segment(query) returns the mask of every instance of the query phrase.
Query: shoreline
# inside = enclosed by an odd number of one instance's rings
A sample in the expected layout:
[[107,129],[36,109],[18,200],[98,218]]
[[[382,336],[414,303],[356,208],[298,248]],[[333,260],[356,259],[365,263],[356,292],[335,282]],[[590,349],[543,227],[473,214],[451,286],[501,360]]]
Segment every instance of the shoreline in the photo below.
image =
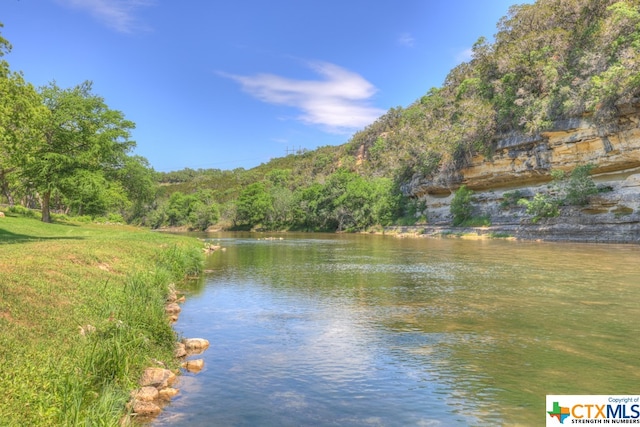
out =
[[602,244],[640,244],[640,223],[631,223],[624,227],[612,226],[608,224],[577,224],[549,222],[542,221],[538,224],[506,224],[478,227],[456,227],[445,225],[386,226],[382,234],[395,235],[399,237],[463,238],[472,239],[503,239],[527,241],[581,243]]

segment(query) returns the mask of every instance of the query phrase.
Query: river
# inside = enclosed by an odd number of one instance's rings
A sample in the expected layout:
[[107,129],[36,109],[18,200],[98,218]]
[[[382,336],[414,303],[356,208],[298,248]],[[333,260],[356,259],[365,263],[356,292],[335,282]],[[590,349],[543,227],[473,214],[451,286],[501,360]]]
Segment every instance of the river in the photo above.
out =
[[544,426],[546,394],[640,394],[640,246],[525,242],[500,240],[404,239],[388,236],[316,234],[193,234],[227,248],[208,256],[204,279],[185,288],[187,299],[175,328],[182,336],[206,338],[212,345],[202,356],[206,367],[198,374],[184,373],[177,384],[182,391],[153,424],[159,426]]

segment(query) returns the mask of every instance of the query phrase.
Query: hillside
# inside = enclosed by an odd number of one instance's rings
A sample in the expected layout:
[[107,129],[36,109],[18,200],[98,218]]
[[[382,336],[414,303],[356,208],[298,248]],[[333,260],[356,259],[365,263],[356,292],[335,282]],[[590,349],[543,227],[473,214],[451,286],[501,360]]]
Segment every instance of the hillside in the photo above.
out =
[[[409,224],[416,221],[444,226],[455,220],[450,205],[461,185],[474,191],[471,212],[476,224],[504,225],[519,226],[563,223],[590,224],[596,236],[601,225],[626,230],[608,240],[637,240],[639,199],[640,137],[638,133],[640,96],[640,2],[636,0],[538,0],[534,5],[514,5],[499,23],[493,44],[481,37],[473,47],[473,59],[452,69],[441,88],[433,88],[409,106],[393,108],[340,147],[327,147],[274,160],[249,171],[225,172],[234,176],[233,182],[215,190],[221,203],[240,199],[246,186],[262,182],[261,190],[275,200],[273,190],[280,186],[290,191],[290,209],[313,202],[328,203],[327,194],[334,191],[333,204],[324,214],[335,218],[336,210],[350,210],[349,206],[336,206],[335,201],[349,198],[346,186],[340,191],[325,188],[335,174],[345,170],[368,182],[390,179],[389,190],[398,197],[387,213],[393,223]],[[573,205],[558,190],[561,181],[552,179],[553,172],[569,172],[587,164],[597,192]],[[214,188],[222,182],[203,171],[174,189]],[[532,204],[537,197],[556,206],[553,214],[539,215]],[[325,195],[312,200],[300,196],[314,186]],[[278,226],[303,226],[292,218]],[[270,226],[263,216],[251,225]],[[363,229],[357,220],[346,229]],[[579,240],[594,240],[593,236],[575,237]],[[336,221],[323,222],[330,229]],[[525,200],[519,204],[514,195]]]

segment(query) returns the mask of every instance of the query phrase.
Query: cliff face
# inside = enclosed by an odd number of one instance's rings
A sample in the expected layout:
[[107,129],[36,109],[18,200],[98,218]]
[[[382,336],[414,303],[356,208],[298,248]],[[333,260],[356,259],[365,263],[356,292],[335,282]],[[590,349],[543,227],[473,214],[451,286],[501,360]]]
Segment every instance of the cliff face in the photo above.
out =
[[[431,179],[416,177],[402,189],[405,193],[425,201],[427,206],[426,215],[430,224],[445,224],[451,221],[449,206],[455,190],[463,184],[475,191],[477,215],[490,215],[493,224],[497,225],[521,227],[523,233],[545,225],[550,235],[577,234],[572,240],[633,241],[640,242],[640,103],[620,108],[618,116],[609,123],[598,125],[588,117],[557,122],[553,129],[532,137],[515,135],[497,141],[495,153],[490,157],[478,155],[473,157],[468,167],[460,170],[452,183],[441,176],[436,176]],[[550,171],[556,169],[570,171],[576,167],[588,163],[595,164],[591,177],[604,191],[590,198],[589,205],[582,208],[568,207],[563,208],[559,217],[544,219],[536,226],[532,225],[521,206],[504,207],[505,193],[519,191],[522,196],[531,198],[536,193],[549,191],[548,184],[551,180]]]

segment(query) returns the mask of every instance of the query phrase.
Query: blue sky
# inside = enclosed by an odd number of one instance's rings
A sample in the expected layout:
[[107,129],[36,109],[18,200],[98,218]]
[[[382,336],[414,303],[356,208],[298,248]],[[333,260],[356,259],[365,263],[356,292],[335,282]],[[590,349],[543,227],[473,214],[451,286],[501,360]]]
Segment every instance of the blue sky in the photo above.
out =
[[54,80],[62,87],[70,87],[89,79],[94,82],[94,92],[103,97],[111,108],[120,110],[137,125],[132,138],[138,143],[135,153],[146,157],[158,172],[186,168],[250,168],[286,154],[286,150],[341,144],[390,108],[409,105],[432,87],[440,87],[450,68],[467,59],[470,48],[480,35],[492,40],[498,20],[507,13],[512,0],[226,0],[169,1],[165,0],[0,0],[0,20],[4,25],[2,33],[14,46],[7,59],[13,70],[22,70],[26,79],[38,87]]

